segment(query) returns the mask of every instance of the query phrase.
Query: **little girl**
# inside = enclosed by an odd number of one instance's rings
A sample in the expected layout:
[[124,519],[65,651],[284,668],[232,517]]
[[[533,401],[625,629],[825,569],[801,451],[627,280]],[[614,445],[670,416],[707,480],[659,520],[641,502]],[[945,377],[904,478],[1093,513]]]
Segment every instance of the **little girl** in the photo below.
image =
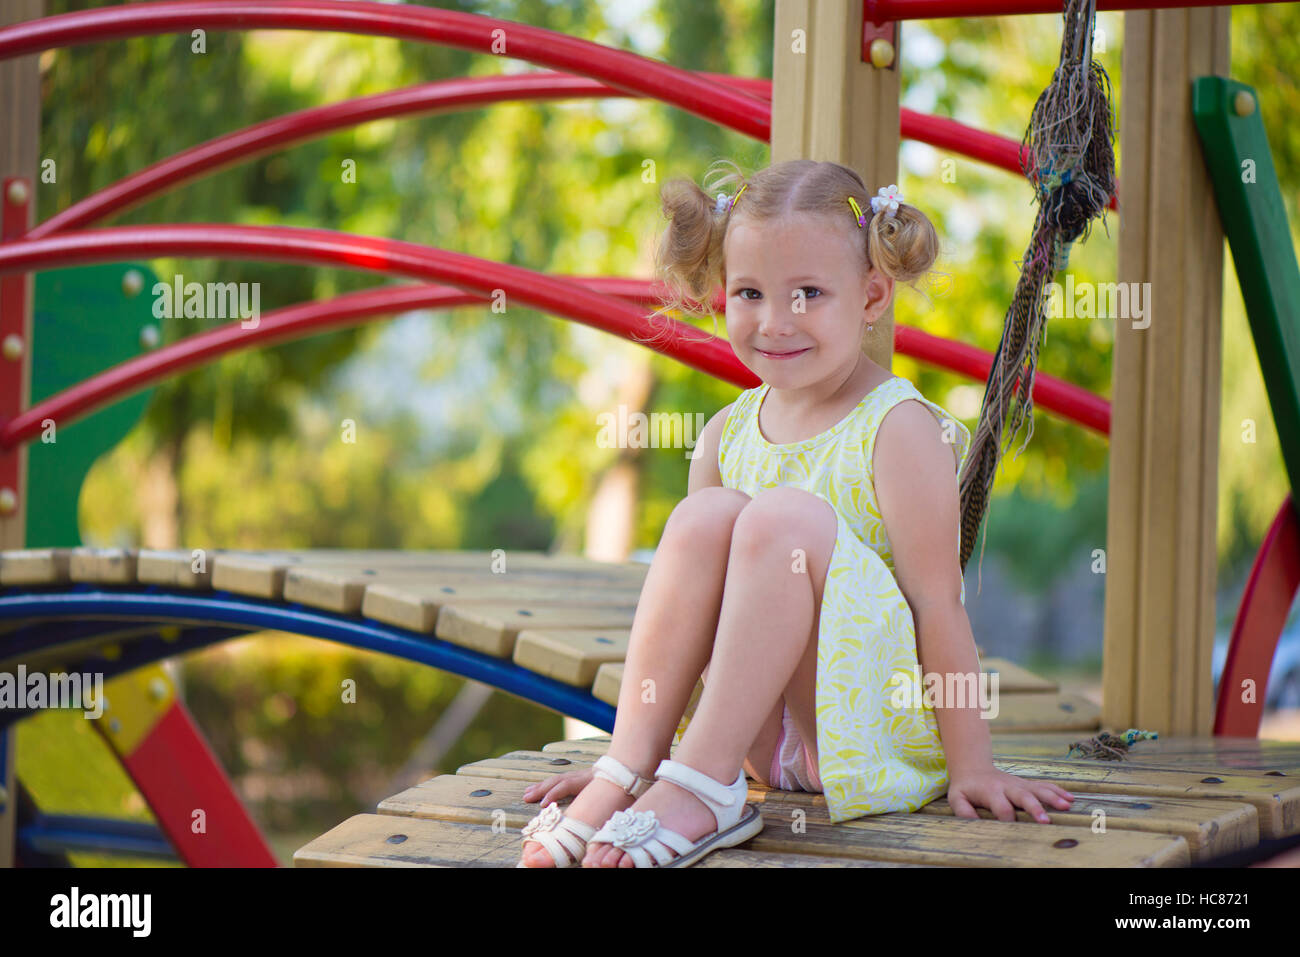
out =
[[[524,828],[523,866],[689,866],[715,849],[742,844],[763,828],[757,809],[747,803],[746,774],[771,788],[823,792],[831,822],[920,807],[946,794],[955,816],[974,819],[977,805],[1010,822],[1019,807],[1045,823],[1042,801],[1066,809],[1073,797],[1054,783],[1026,780],[994,768],[984,702],[904,694],[919,670],[942,691],[964,676],[977,688],[979,663],[964,606],[957,481],[970,441],[969,429],[903,379],[868,359],[862,347],[891,300],[895,281],[911,282],[929,271],[939,248],[933,224],[890,187],[873,198],[855,171],[834,162],[798,160],[771,165],[746,181],[734,165],[706,192],[688,180],[671,180],[661,191],[669,226],[658,247],[656,268],[673,294],[669,306],[688,312],[686,298],[707,303],[719,283],[725,288],[728,341],[741,362],[764,381],[713,416],[701,435],[690,469],[688,494],[670,516],[645,581],[632,628],[610,748],[591,770],[557,776],[527,789],[525,800],[543,799],[544,811]],[[685,710],[700,678],[705,686],[693,715]],[[565,813],[554,801],[577,794]]]

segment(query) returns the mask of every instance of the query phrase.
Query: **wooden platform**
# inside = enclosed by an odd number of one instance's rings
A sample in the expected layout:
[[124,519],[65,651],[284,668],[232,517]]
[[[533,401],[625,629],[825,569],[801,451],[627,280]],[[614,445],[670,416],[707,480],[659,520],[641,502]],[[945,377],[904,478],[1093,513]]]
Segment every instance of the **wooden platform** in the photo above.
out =
[[[370,619],[514,662],[522,668],[590,692],[599,700],[616,706],[628,639],[648,565],[641,563],[602,563],[575,556],[553,556],[535,552],[411,552],[324,550],[293,552],[206,551],[196,563],[194,552],[80,548],[0,552],[0,586],[43,587],[86,582],[114,587],[150,585],[201,592],[219,591]],[[989,724],[996,731],[1095,731],[1098,727],[1098,706],[1002,659],[981,657],[982,670],[999,673],[999,714]],[[112,643],[112,636],[87,640],[83,647]],[[0,664],[6,658],[0,638]],[[26,655],[31,666],[40,656]]]
[[[1125,762],[1065,758],[1072,733],[994,735],[995,765],[1028,777],[1058,781],[1075,795],[1074,806],[1066,813],[1048,808],[1051,824],[1036,824],[1022,811],[1015,822],[1000,822],[981,809],[982,820],[958,820],[942,798],[913,813],[877,815],[835,825],[828,822],[823,795],[775,790],[753,784],[748,799],[760,805],[766,829],[742,847],[713,853],[699,867],[801,867],[834,866],[1180,867],[1253,846],[1260,840],[1300,832],[1300,745],[1247,739],[1174,739],[1138,743]],[[525,786],[565,770],[590,766],[608,747],[608,736],[549,744],[540,752],[520,751],[462,766],[455,774],[442,775],[380,802],[376,813],[355,816],[298,850],[296,866],[347,866],[512,867],[520,860],[521,829],[540,809],[521,800]]]
[[[753,787],[749,798],[761,805],[767,827],[744,847],[712,854],[701,866],[1182,866],[1300,831],[1300,745],[1242,739],[1166,739],[1138,744],[1127,762],[1067,759],[1068,743],[1096,732],[1100,716],[1096,704],[1010,662],[980,654],[982,669],[1000,674],[999,715],[991,721],[997,766],[1018,774],[1057,781],[1077,795],[1074,808],[1064,813],[1049,809],[1051,825],[1035,824],[1022,812],[1016,822],[957,820],[942,798],[913,814],[878,815],[832,826],[822,796]],[[505,659],[616,705],[627,643],[647,565],[599,563],[575,557],[519,552],[487,552],[206,552],[198,563],[193,552],[76,549],[0,552],[0,586],[40,588],[79,582],[119,588],[145,585],[281,601],[372,620]],[[297,851],[299,866],[513,866],[519,859],[521,828],[540,808],[522,801],[523,787],[563,769],[588,766],[605,750],[607,738],[549,744],[542,752],[514,752],[468,765],[389,798],[372,814],[355,816]],[[87,643],[121,641],[125,635],[111,633]]]

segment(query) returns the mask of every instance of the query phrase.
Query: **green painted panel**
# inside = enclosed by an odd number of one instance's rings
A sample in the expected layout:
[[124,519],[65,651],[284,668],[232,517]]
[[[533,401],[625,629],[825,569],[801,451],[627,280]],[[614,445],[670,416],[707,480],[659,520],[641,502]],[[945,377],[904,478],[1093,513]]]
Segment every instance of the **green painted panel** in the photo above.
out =
[[1220,76],[1206,76],[1193,81],[1193,115],[1212,182],[1222,224],[1230,246],[1292,490],[1300,490],[1300,271],[1255,91],[1249,86]]
[[[31,400],[32,404],[142,352],[146,326],[156,328],[150,291],[158,278],[145,265],[124,263],[111,263],[37,273],[35,283]],[[37,435],[28,445],[26,542],[29,547],[68,547],[82,544],[76,515],[82,480],[96,459],[119,443],[140,418],[154,390],[145,389],[67,425],[57,423],[52,443]]]

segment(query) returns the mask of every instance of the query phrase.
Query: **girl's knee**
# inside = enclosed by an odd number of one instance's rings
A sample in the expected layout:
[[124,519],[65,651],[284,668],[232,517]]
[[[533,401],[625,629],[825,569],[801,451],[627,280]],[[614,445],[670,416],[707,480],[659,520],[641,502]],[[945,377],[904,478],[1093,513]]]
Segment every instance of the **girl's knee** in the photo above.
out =
[[828,553],[834,543],[838,524],[835,512],[827,501],[811,493],[791,487],[783,486],[760,491],[743,510],[735,522],[733,533],[733,546],[760,548],[775,545],[800,547],[810,553]]
[[697,544],[701,536],[716,535],[729,536],[737,518],[751,501],[750,497],[737,489],[721,487],[711,487],[698,490],[681,500],[673,510],[665,527],[664,535],[682,536]]

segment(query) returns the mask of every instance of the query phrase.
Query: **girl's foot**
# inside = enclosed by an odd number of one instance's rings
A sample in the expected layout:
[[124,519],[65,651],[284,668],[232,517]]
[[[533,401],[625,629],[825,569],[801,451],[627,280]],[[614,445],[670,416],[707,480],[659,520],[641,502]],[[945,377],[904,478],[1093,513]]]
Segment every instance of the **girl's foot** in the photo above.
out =
[[[603,778],[595,777],[573,799],[564,812],[566,816],[598,829],[617,811],[626,809],[635,800],[616,784]],[[555,862],[550,852],[538,842],[530,840],[523,843],[522,861],[526,867],[555,867]],[[653,775],[653,768],[650,773],[641,775],[648,778]],[[570,861],[574,863],[572,855],[562,849],[570,857]],[[635,773],[643,773],[632,768]]]
[[[694,841],[716,830],[718,825],[712,810],[690,792],[670,781],[659,780],[630,806],[636,811],[653,811],[664,827],[679,833],[688,839]],[[634,867],[635,863],[629,854],[610,844],[593,842],[588,845],[587,854],[582,863],[584,867]]]

